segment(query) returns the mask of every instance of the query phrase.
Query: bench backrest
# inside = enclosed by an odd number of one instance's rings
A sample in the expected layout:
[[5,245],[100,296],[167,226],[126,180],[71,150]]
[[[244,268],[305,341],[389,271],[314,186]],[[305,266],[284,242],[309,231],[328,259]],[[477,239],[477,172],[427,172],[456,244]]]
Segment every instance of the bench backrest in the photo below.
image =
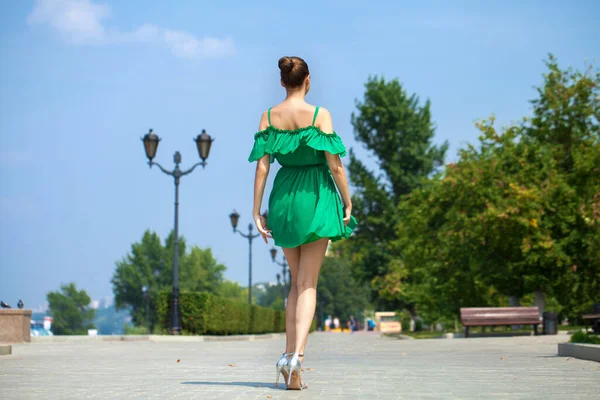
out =
[[501,325],[524,324],[536,324],[540,322],[540,317],[538,307],[508,307],[492,308],[483,307],[479,308],[460,308],[462,324],[466,326]]

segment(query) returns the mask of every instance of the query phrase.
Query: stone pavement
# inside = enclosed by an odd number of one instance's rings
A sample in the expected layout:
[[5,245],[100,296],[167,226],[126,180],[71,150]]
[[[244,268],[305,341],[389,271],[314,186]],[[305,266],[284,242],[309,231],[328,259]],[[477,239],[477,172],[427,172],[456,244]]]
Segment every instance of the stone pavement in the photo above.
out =
[[304,376],[310,388],[303,392],[274,389],[275,363],[283,349],[283,341],[279,339],[237,342],[142,341],[120,342],[93,341],[19,344],[13,346],[13,355],[0,357],[0,399],[302,399],[589,399],[597,399],[600,391],[600,363],[556,356],[558,342],[565,341],[567,336],[556,336],[411,340],[383,338],[371,333],[346,334],[332,333],[314,333],[309,337]]

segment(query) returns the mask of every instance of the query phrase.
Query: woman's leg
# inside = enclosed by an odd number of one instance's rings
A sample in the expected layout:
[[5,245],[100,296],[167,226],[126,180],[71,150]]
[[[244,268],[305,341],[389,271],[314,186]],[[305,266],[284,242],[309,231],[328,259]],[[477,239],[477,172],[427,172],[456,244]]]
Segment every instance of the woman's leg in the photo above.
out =
[[297,293],[296,287],[297,275],[300,258],[300,247],[294,248],[282,248],[287,261],[291,276],[290,289],[286,305],[286,348],[285,353],[293,353],[295,344],[296,315]]
[[295,347],[293,351],[299,354],[303,354],[311,324],[314,316],[316,305],[316,289],[320,270],[327,248],[329,239],[320,239],[320,240],[301,246],[300,259],[296,281],[297,301],[296,312]]

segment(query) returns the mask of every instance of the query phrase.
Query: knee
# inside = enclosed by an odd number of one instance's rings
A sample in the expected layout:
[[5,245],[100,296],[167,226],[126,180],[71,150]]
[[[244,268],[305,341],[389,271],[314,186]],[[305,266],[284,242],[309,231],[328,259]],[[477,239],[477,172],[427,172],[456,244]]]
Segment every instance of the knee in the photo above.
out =
[[302,293],[304,291],[308,289],[316,289],[316,281],[312,280],[298,280],[296,283],[295,287],[296,287],[298,293]]

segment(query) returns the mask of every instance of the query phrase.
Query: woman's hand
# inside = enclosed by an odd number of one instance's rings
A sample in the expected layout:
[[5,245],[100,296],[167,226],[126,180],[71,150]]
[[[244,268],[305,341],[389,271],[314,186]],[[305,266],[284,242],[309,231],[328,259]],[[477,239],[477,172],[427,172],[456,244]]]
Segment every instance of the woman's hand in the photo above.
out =
[[259,232],[263,238],[266,244],[267,243],[268,245],[268,238],[272,238],[271,232],[268,228],[266,220],[262,215],[259,214],[254,216],[254,220],[257,228]]
[[351,205],[349,206],[345,206],[344,209],[344,216],[343,223],[344,221],[344,226],[347,226],[350,221],[352,211],[352,207]]

